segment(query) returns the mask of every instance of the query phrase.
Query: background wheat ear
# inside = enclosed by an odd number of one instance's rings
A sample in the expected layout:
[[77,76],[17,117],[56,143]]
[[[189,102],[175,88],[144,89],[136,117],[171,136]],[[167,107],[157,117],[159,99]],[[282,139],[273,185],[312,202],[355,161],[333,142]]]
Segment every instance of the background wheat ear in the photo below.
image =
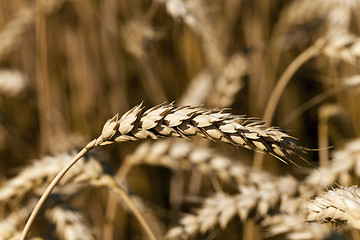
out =
[[321,196],[316,198],[308,204],[309,214],[308,212],[307,220],[312,222],[316,222],[323,223],[330,222],[336,225],[341,225],[346,224],[346,226],[356,229],[360,229],[360,224],[359,220],[360,216],[360,205],[359,188],[356,186],[352,186],[350,187],[342,187],[328,191]]

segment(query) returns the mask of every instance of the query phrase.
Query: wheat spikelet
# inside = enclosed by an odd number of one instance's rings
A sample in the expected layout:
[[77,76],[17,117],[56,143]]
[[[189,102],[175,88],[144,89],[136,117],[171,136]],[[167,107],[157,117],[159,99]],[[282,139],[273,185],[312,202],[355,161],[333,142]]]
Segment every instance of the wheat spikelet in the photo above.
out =
[[[36,12],[35,6],[30,7],[25,7],[19,10],[18,11],[13,19],[8,22],[0,33],[0,61],[21,41],[21,35],[24,33],[34,24]],[[51,0],[44,2],[44,7],[46,14],[50,14],[60,7],[63,4],[64,0]]]
[[349,187],[342,187],[332,190],[327,191],[323,196],[315,198],[315,200],[311,201],[308,206],[309,213],[307,216],[307,220],[311,222],[317,222],[321,223],[330,222],[335,224],[340,225],[344,223],[350,226],[351,228],[360,229],[360,189],[356,186]]
[[267,152],[285,162],[290,160],[290,155],[304,150],[295,143],[294,138],[276,128],[263,126],[263,122],[241,116],[237,116],[226,113],[222,110],[212,109],[207,109],[195,106],[186,106],[177,108],[172,104],[167,105],[163,104],[154,107],[143,113],[141,104],[126,112],[121,118],[117,115],[107,121],[104,126],[101,135],[86,146],[86,149],[91,149],[99,145],[107,145],[115,142],[134,141],[149,138],[156,139],[173,136],[186,138],[189,136],[197,136],[229,143],[235,146],[240,146],[257,151]]
[[56,230],[57,234],[61,239],[68,240],[89,240],[94,239],[92,231],[87,224],[83,216],[78,212],[71,208],[64,206],[60,206],[58,205],[52,208],[48,208],[45,213],[46,218],[56,226]]
[[[11,200],[19,201],[30,193],[40,194],[34,191],[41,191],[43,186],[49,183],[60,170],[71,160],[73,156],[65,153],[52,157],[48,156],[33,162],[33,164],[25,168],[15,177],[2,184],[0,191],[0,203],[5,203]],[[104,173],[101,166],[94,158],[91,157],[85,161],[80,161],[78,165],[71,169],[68,175],[63,178],[60,184],[63,185],[68,182],[79,183],[88,181],[90,179],[97,178]]]
[[302,198],[309,199],[323,191],[327,187],[331,186],[335,183],[342,185],[348,185],[353,184],[352,176],[354,175],[358,177],[360,176],[360,139],[354,139],[353,141],[349,142],[345,145],[343,149],[335,151],[330,162],[328,166],[320,167],[318,170],[314,170],[311,174],[306,177],[302,184],[300,184],[300,190]]

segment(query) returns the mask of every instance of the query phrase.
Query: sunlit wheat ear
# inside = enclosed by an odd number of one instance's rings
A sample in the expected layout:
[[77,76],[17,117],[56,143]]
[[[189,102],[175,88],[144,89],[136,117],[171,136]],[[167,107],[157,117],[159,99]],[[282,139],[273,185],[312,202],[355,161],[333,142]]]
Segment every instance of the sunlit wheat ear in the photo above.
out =
[[107,121],[103,128],[102,134],[87,146],[91,148],[100,145],[106,145],[116,142],[133,141],[150,138],[155,139],[172,136],[177,137],[187,138],[191,136],[197,136],[216,141],[220,141],[232,144],[237,147],[244,147],[256,151],[267,152],[284,162],[291,161],[290,155],[301,153],[304,149],[297,145],[294,138],[275,127],[267,127],[263,126],[264,122],[242,116],[232,115],[224,110],[212,109],[208,109],[197,106],[192,106],[176,107],[172,104],[162,104],[154,107],[143,112],[142,103],[129,111],[122,116],[116,115]]
[[340,225],[344,224],[351,228],[360,229],[360,189],[356,186],[352,186],[350,187],[342,187],[335,189],[327,191],[324,195],[316,198],[308,204],[308,208],[309,212],[307,218],[308,221],[313,222],[323,223],[330,222],[336,225]]
[[94,239],[91,228],[89,227],[84,218],[80,213],[75,211],[75,210],[68,207],[62,206],[55,206],[55,207],[47,209],[45,213],[46,218],[55,225],[56,229],[57,236],[61,239],[68,240],[75,240],[90,239],[88,240]]

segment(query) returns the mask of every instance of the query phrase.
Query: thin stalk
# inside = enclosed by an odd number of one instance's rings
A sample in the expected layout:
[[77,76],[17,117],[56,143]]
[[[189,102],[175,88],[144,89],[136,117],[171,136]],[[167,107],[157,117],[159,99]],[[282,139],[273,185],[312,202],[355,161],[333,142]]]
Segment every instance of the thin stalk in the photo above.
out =
[[120,197],[120,198],[130,210],[132,212],[143,228],[150,240],[158,240],[158,239],[155,234],[151,229],[149,225],[142,214],[136,206],[133,201],[118,181],[111,176],[107,175],[104,175],[100,180],[95,183],[96,185],[101,186],[107,187]]
[[325,91],[309,100],[301,105],[296,109],[290,113],[285,117],[281,123],[281,125],[287,125],[290,123],[302,114],[302,113],[326,99],[347,89],[347,88],[341,86],[337,86]]
[[119,183],[118,183],[113,179],[111,180],[113,180],[109,187],[118,195],[119,195],[120,199],[124,201],[124,202],[139,222],[140,224],[143,228],[150,240],[158,240],[158,239],[143,216],[139,210],[135,205],[132,200],[124,190]]
[[[290,81],[292,77],[296,72],[305,62],[319,54],[324,45],[325,41],[321,39],[304,51],[297,57],[293,60],[281,76],[270,96],[269,100],[264,112],[263,119],[267,125],[270,125],[274,115],[276,108],[283,93],[286,87]],[[253,163],[253,168],[258,169],[262,169],[264,155],[259,153],[255,152]]]
[[51,193],[55,187],[70,168],[82,157],[92,148],[87,148],[85,147],[60,171],[52,181],[43,194],[37,203],[30,216],[26,223],[26,224],[20,237],[19,240],[25,240],[26,237],[29,232],[30,228],[34,221],[41,208],[44,204],[46,200]]
[[323,167],[327,165],[329,161],[329,143],[328,136],[329,138],[328,120],[328,116],[321,116],[320,114],[319,118],[318,131],[318,135],[319,155],[319,161],[320,167]]
[[37,10],[36,21],[36,73],[38,96],[39,115],[40,135],[40,152],[42,155],[46,153],[52,145],[51,138],[51,127],[50,123],[51,121],[50,117],[51,105],[49,93],[48,71],[47,40],[47,31],[45,2],[42,0],[37,0],[36,5]]

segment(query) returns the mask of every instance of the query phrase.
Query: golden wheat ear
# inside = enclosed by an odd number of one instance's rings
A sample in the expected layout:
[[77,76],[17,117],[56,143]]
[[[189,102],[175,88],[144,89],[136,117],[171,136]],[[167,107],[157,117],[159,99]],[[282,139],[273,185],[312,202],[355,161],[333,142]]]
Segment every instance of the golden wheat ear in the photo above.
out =
[[285,162],[291,162],[290,155],[304,152],[306,149],[296,144],[296,139],[290,136],[283,131],[275,127],[266,127],[262,121],[256,120],[242,116],[233,115],[222,109],[208,109],[198,106],[191,106],[175,107],[174,103],[158,105],[143,112],[142,104],[135,107],[126,113],[120,118],[117,115],[106,122],[101,135],[93,143],[94,145],[106,145],[114,142],[133,141],[150,138],[157,139],[167,137],[177,137],[186,138],[192,136],[197,136],[223,142],[229,143],[237,147],[244,147],[256,151],[267,152]]

